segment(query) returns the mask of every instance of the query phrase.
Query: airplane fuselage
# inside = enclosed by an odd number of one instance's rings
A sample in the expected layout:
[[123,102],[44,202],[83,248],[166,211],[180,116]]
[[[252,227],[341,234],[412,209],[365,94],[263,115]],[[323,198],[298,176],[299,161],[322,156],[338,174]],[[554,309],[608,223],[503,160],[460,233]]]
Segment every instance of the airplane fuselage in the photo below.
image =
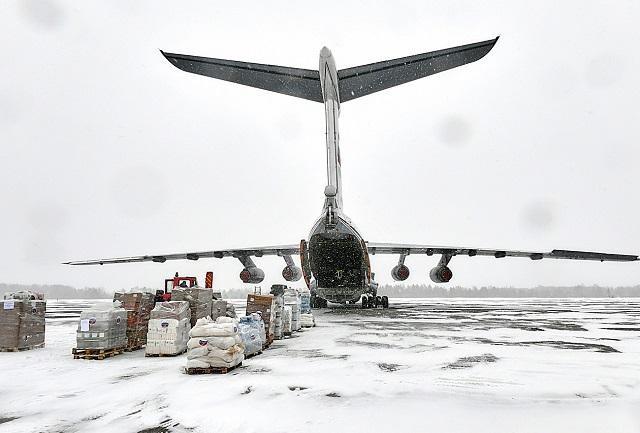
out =
[[331,53],[325,46],[320,53],[319,72],[325,108],[327,160],[327,185],[325,189],[325,199],[322,215],[313,226],[301,258],[303,272],[313,294],[328,301],[341,303],[358,301],[361,295],[375,290],[376,285],[372,283],[370,264],[366,245],[363,238],[342,210],[341,160],[339,143],[338,122],[340,111],[340,98],[336,65]]

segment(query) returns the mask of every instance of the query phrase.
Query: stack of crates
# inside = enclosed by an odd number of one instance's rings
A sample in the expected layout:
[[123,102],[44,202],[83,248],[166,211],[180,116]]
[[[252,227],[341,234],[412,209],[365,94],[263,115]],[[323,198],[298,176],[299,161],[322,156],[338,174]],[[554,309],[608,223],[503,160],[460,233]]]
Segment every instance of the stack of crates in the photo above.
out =
[[119,301],[121,305],[127,312],[127,325],[126,329],[127,341],[127,350],[136,350],[141,348],[146,345],[148,326],[151,311],[154,307],[155,303],[155,295],[150,293],[138,292],[133,292],[129,293],[114,293],[114,301]]
[[0,301],[0,351],[18,351],[44,347],[45,329],[45,321],[46,303],[40,294],[36,299],[14,299],[11,295],[7,295],[5,300]]
[[99,306],[81,312],[77,332],[77,349],[85,350],[88,349],[102,349],[106,350],[113,349],[124,349],[127,344],[127,311],[120,307],[115,305]]
[[191,320],[190,318],[191,327],[195,326],[197,319],[210,316],[212,312],[213,293],[212,289],[206,288],[193,287],[189,288],[176,287],[172,289],[171,298],[172,301],[188,301],[191,313]]
[[273,342],[275,330],[275,300],[273,295],[248,294],[247,299],[246,315],[253,313],[260,313],[265,325],[266,337],[266,342],[265,346],[269,346]]

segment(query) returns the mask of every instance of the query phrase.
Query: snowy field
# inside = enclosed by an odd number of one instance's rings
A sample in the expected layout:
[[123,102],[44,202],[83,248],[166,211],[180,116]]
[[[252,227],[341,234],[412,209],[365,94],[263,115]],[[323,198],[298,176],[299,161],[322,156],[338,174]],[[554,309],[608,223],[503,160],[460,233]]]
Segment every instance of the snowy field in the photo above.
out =
[[0,432],[325,432],[640,432],[640,299],[624,299],[394,300],[388,311],[340,307],[317,312],[317,326],[279,342],[228,375],[187,376],[180,371],[187,358],[145,358],[143,350],[100,361],[74,360],[71,355],[79,311],[89,305],[88,301],[49,301],[45,348],[21,353],[0,353]]

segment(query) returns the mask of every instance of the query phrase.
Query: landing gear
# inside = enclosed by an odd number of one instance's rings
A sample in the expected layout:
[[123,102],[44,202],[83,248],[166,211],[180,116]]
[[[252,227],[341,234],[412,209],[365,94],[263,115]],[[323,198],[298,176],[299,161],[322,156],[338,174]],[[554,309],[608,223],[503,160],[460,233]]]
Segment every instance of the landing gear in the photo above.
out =
[[314,295],[312,295],[310,304],[312,309],[321,308],[327,308],[328,302],[327,304],[327,300],[326,300]]
[[375,296],[364,294],[361,299],[362,303],[362,309],[374,308],[381,307],[385,309],[389,307],[389,300],[387,296]]

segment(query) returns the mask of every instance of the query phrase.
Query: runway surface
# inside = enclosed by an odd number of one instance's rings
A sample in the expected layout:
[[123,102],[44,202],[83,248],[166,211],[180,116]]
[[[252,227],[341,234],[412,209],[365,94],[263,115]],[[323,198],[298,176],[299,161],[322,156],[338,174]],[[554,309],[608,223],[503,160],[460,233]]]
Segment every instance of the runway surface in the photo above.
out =
[[459,431],[488,432],[506,431],[531,432],[640,432],[640,299],[394,299],[389,310],[362,310],[355,306],[316,311],[317,326],[276,342],[261,355],[245,361],[242,367],[227,375],[187,376],[180,372],[187,358],[145,358],[143,350],[100,361],[72,360],[78,313],[94,301],[48,301],[46,348],[18,353],[0,353],[0,370],[4,379],[0,390],[0,432],[72,432],[76,431],[135,432],[320,432]]

